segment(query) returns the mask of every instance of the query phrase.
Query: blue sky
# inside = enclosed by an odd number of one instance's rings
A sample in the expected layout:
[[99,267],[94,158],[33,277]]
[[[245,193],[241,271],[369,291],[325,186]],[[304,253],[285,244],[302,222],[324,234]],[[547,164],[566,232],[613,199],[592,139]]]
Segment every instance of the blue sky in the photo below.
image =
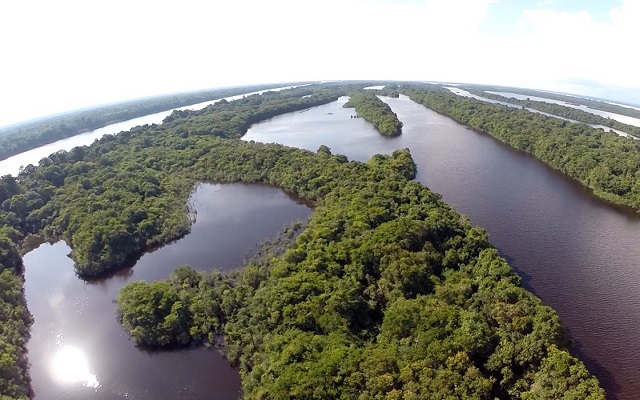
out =
[[178,1],[124,0],[98,1],[69,0],[0,1],[0,126],[44,115],[82,107],[157,94],[243,84],[305,80],[370,79],[431,80],[509,85],[567,92],[640,103],[640,75],[636,41],[640,36],[640,1],[517,0],[292,0]]

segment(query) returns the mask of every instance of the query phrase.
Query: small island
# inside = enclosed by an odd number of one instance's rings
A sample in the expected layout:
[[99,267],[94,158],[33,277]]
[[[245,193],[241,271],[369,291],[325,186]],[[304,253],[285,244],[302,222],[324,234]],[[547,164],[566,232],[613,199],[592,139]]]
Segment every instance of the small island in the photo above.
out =
[[355,108],[355,111],[366,120],[374,124],[379,133],[385,136],[399,136],[402,131],[402,123],[388,105],[377,97],[373,92],[362,92],[350,93],[350,100],[342,107],[349,108]]

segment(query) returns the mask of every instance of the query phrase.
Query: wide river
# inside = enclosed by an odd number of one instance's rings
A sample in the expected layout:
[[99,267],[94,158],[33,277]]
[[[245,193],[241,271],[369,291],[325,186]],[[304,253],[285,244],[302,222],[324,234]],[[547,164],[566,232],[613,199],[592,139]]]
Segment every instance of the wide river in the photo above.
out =
[[[588,190],[527,155],[511,149],[488,136],[473,131],[402,96],[398,99],[384,98],[404,123],[403,134],[396,138],[381,137],[365,120],[350,118],[354,110],[341,108],[346,99],[301,112],[286,114],[253,126],[243,139],[265,142],[276,142],[313,150],[324,144],[350,158],[363,161],[377,153],[389,153],[398,148],[410,148],[419,170],[417,178],[475,223],[487,229],[491,240],[519,273],[528,288],[557,310],[576,344],[573,351],[601,381],[611,399],[635,399],[640,391],[640,288],[640,218],[628,209],[614,206],[592,196]],[[179,352],[145,353],[134,347],[116,321],[112,302],[122,284],[133,279],[165,279],[174,267],[185,262],[199,268],[239,266],[248,250],[293,219],[306,217],[311,212],[276,189],[258,186],[232,185],[208,187],[212,192],[195,198],[223,201],[211,215],[210,230],[198,230],[209,219],[198,207],[198,219],[190,236],[143,257],[133,268],[99,283],[84,283],[75,278],[65,244],[45,245],[25,257],[27,300],[36,318],[29,350],[35,389],[40,398],[236,398],[239,378],[215,352],[203,348]],[[65,346],[72,348],[68,358],[81,360],[87,366],[77,373],[83,383],[65,384],[53,381],[55,354]],[[259,227],[271,213],[263,198],[279,197],[286,204],[282,219],[265,229]],[[194,240],[193,244],[180,250],[181,241]],[[202,255],[190,258],[195,251]]]
[[367,123],[361,119],[351,119],[352,110],[340,108],[345,99],[301,113],[287,114],[253,126],[243,139],[279,143],[315,150],[322,144],[353,159],[364,160],[374,153],[387,153],[399,148],[409,147],[419,170],[417,180],[443,195],[443,199],[488,231],[490,239],[522,277],[524,285],[557,311],[576,344],[573,351],[601,381],[611,399],[637,399],[640,392],[640,252],[640,218],[630,210],[609,204],[595,197],[583,187],[528,155],[511,149],[487,135],[479,134],[402,96],[398,99],[384,98],[404,124],[403,135],[389,139],[361,127]]

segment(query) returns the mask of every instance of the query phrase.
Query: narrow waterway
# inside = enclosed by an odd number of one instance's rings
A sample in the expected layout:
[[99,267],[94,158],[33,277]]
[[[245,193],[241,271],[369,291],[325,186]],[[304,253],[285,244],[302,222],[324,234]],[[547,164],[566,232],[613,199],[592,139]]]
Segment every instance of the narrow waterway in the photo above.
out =
[[345,99],[301,113],[290,113],[253,126],[243,139],[267,142],[274,142],[315,150],[322,144],[353,159],[364,160],[374,153],[388,153],[399,148],[409,147],[418,167],[418,180],[443,196],[444,200],[488,231],[490,239],[522,277],[525,285],[558,312],[576,344],[573,351],[601,381],[611,399],[636,399],[640,389],[640,293],[640,218],[628,209],[611,205],[595,197],[585,188],[526,154],[513,150],[487,135],[479,134],[402,96],[398,99],[384,98],[404,124],[402,136],[395,138],[381,137],[375,131],[357,128],[365,121],[350,118],[353,110],[340,108]]
[[217,351],[203,346],[169,351],[146,351],[135,346],[117,320],[114,300],[123,284],[137,280],[152,281],[167,278],[178,265],[187,264],[198,270],[207,271],[216,268],[223,270],[239,267],[259,249],[261,243],[277,234],[286,225],[297,220],[305,220],[312,213],[309,208],[277,188],[265,185],[231,184],[201,184],[190,199],[198,215],[190,233],[178,241],[143,255],[134,267],[119,271],[114,276],[86,283],[75,276],[72,260],[66,256],[71,251],[65,243],[45,244],[25,255],[25,289],[28,306],[35,319],[28,345],[32,382],[36,399],[80,399],[84,400],[139,399],[206,399],[229,400],[239,398],[240,376]]

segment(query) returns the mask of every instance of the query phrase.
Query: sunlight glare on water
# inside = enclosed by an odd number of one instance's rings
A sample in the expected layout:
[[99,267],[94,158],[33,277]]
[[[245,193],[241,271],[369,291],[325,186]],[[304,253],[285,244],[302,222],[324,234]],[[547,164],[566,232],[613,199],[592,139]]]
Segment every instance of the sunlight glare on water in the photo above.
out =
[[77,348],[72,346],[64,346],[54,355],[52,365],[52,371],[57,381],[68,384],[73,383],[80,383],[87,387],[97,388],[99,385],[96,375],[91,372],[87,358],[83,352]]

